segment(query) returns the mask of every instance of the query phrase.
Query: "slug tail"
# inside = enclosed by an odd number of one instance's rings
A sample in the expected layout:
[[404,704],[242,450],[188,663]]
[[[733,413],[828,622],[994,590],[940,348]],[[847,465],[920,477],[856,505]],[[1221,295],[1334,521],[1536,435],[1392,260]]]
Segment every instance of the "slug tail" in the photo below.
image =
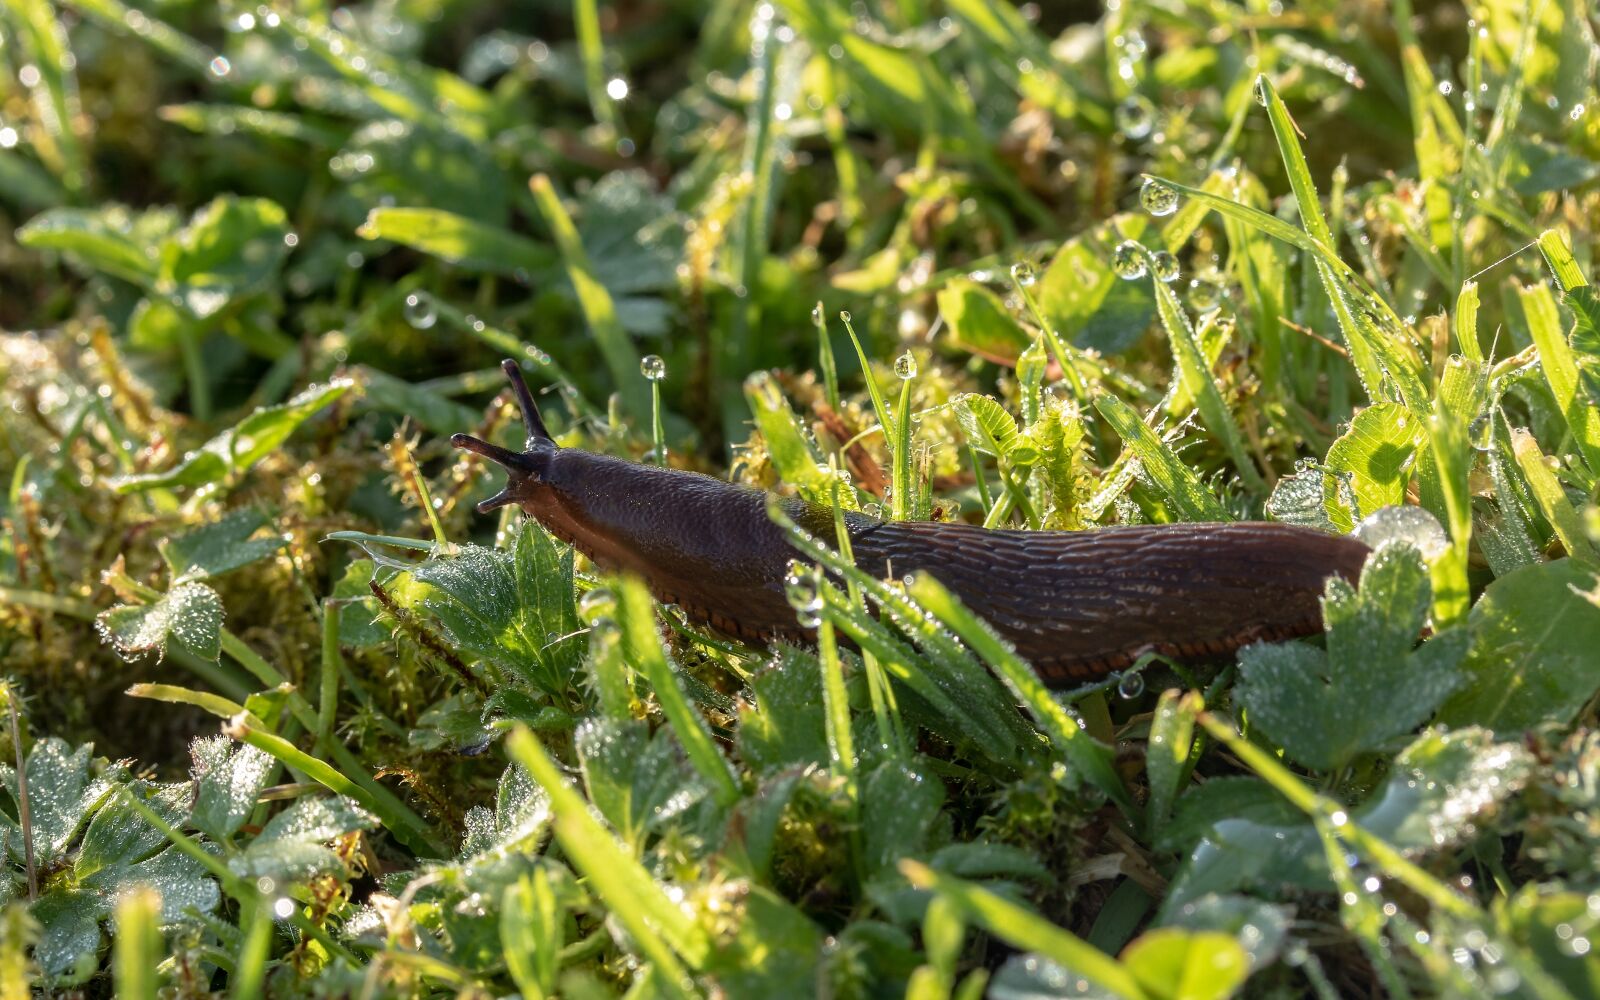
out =
[[508,378],[520,408],[527,436],[531,440],[552,441],[519,366],[514,359],[504,359],[501,366]]

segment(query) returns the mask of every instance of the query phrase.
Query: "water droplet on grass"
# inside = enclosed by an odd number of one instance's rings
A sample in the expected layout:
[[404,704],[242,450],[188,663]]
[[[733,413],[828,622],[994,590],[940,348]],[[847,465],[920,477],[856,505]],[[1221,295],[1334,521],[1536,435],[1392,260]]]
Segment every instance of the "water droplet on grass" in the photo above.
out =
[[1127,240],[1117,245],[1113,252],[1111,264],[1114,271],[1125,280],[1134,280],[1144,277],[1147,269],[1145,248],[1137,241]]
[[1161,250],[1152,255],[1151,266],[1155,277],[1164,283],[1172,283],[1180,277],[1180,266],[1174,255],[1167,251]]
[[1132,700],[1138,698],[1144,693],[1146,685],[1142,673],[1134,672],[1128,672],[1123,674],[1117,685],[1118,696],[1126,700]]
[[1142,139],[1149,135],[1153,127],[1156,115],[1154,106],[1146,97],[1137,94],[1131,96],[1118,105],[1115,114],[1115,122],[1118,129],[1131,139],[1137,140]]
[[1418,550],[1425,559],[1432,560],[1445,552],[1449,546],[1449,538],[1435,516],[1421,507],[1405,505],[1395,505],[1381,508],[1361,521],[1351,534],[1375,550],[1387,544],[1407,544]]
[[1020,285],[1027,286],[1034,284],[1036,277],[1036,273],[1032,264],[1026,261],[1018,261],[1011,266],[1010,272],[1013,279]]
[[1145,180],[1140,192],[1140,203],[1153,216],[1162,217],[1172,214],[1177,208],[1180,199],[1178,192],[1170,183],[1151,176]]
[[404,317],[411,326],[420,330],[425,330],[434,326],[437,320],[437,311],[432,297],[426,293],[412,293],[405,298]]
[[641,374],[648,380],[652,382],[660,382],[667,376],[665,361],[658,355],[651,354],[642,358],[640,364]]
[[916,377],[918,370],[917,360],[910,351],[906,351],[897,358],[894,364],[894,374],[903,381],[907,381]]

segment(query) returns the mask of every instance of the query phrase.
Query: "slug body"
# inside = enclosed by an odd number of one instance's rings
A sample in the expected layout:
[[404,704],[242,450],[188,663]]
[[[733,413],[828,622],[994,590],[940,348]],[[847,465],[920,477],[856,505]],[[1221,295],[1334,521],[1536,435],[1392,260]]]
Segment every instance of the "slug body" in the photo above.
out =
[[[1321,629],[1320,597],[1330,575],[1355,580],[1369,550],[1359,541],[1277,522],[1122,526],[1082,532],[997,530],[962,524],[882,521],[848,511],[844,516],[857,566],[877,577],[928,571],[1008,639],[1049,685],[1069,685],[1099,678],[1150,652],[1188,659],[1224,656],[1251,642],[1312,634]],[[546,432],[518,369],[508,360],[506,369],[523,409],[530,448],[518,454],[460,433],[451,442],[505,466],[510,478],[506,490],[478,505],[482,512],[513,503],[605,569],[633,572],[643,578],[659,600],[677,604],[693,619],[749,641],[808,640],[783,590],[788,563],[799,554],[767,513],[768,493],[694,473],[657,468],[556,446]],[[822,538],[833,536],[832,510],[791,498],[781,501],[792,520]]]

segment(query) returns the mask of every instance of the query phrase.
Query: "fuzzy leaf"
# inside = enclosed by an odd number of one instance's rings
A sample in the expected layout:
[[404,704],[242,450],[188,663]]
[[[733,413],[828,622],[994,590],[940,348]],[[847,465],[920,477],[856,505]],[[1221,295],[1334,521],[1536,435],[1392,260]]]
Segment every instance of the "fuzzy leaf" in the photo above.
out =
[[190,748],[192,761],[191,772],[195,782],[195,801],[191,816],[191,823],[214,840],[223,840],[238,830],[255,806],[259,795],[270,779],[274,761],[270,755],[252,746],[237,744],[225,735],[195,739]]
[[268,877],[280,880],[302,879],[322,871],[337,870],[341,864],[336,854],[326,846],[327,842],[348,833],[373,827],[378,822],[374,817],[344,797],[303,798],[272,818],[244,851],[229,860],[229,867],[239,875],[251,878]]
[[1327,652],[1300,643],[1258,644],[1242,649],[1240,698],[1251,720],[1298,762],[1316,770],[1334,770],[1404,734],[1426,720],[1461,681],[1457,665],[1466,650],[1466,635],[1458,629],[1443,633],[1412,651],[1430,608],[1429,578],[1417,552],[1407,545],[1383,545],[1369,559],[1362,573],[1359,593],[1338,577],[1330,580],[1322,608],[1328,625]]
[[1492,582],[1469,614],[1468,627],[1474,639],[1463,665],[1467,684],[1445,705],[1439,719],[1454,726],[1478,724],[1509,737],[1547,721],[1566,725],[1600,688],[1600,578],[1595,570],[1570,559],[1522,567]]
[[976,393],[965,393],[957,399],[955,408],[956,416],[968,443],[984,453],[1001,457],[1007,457],[1017,445],[1019,435],[1015,419],[995,399]]
[[289,249],[283,240],[289,229],[285,211],[269,199],[220,196],[194,214],[189,224],[164,244],[155,289],[198,319],[208,318],[229,304],[234,298],[263,288],[275,277]]
[[346,392],[352,384],[342,379],[327,384],[310,386],[285,404],[260,408],[232,428],[213,438],[197,451],[189,453],[180,463],[165,472],[124,476],[111,480],[117,493],[126,494],[161,488],[200,486],[220,481],[230,474],[244,471],[275,450],[305,421]]
[[573,555],[531,521],[520,528],[512,551],[464,545],[458,554],[430,559],[396,584],[392,594],[400,606],[435,619],[457,649],[503,669],[551,695],[564,693],[578,664],[580,645],[571,638],[579,627],[573,595]]
[[261,538],[251,538],[269,522],[259,509],[247,507],[231,512],[219,520],[157,543],[158,548],[176,584],[218,576],[272,555],[288,543],[277,534]]
[[103,640],[112,645],[120,655],[130,658],[153,652],[164,657],[168,641],[174,641],[204,659],[216,661],[220,654],[223,609],[220,598],[210,587],[200,583],[181,583],[155,601],[144,605],[120,605],[101,613],[96,620],[96,626]]

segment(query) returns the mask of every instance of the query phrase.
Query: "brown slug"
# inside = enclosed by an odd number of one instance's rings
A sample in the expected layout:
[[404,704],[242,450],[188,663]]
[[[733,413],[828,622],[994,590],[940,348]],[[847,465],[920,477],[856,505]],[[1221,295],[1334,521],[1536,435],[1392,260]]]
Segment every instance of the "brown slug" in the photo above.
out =
[[[1369,549],[1359,541],[1299,526],[1254,522],[1117,526],[1085,531],[998,530],[953,523],[889,522],[848,511],[844,516],[857,566],[878,577],[927,571],[1008,639],[1049,685],[1094,681],[1150,652],[1185,659],[1222,657],[1249,643],[1314,634],[1323,625],[1319,599],[1330,575],[1356,580]],[[696,473],[659,468],[555,445],[514,360],[503,364],[523,413],[529,450],[517,453],[461,433],[451,443],[501,464],[510,476],[506,489],[477,505],[480,512],[514,504],[605,569],[637,573],[661,601],[679,605],[692,619],[749,641],[809,640],[784,592],[788,562],[800,555],[768,514],[769,494]],[[790,519],[824,539],[834,534],[832,509],[796,499],[780,500]]]

